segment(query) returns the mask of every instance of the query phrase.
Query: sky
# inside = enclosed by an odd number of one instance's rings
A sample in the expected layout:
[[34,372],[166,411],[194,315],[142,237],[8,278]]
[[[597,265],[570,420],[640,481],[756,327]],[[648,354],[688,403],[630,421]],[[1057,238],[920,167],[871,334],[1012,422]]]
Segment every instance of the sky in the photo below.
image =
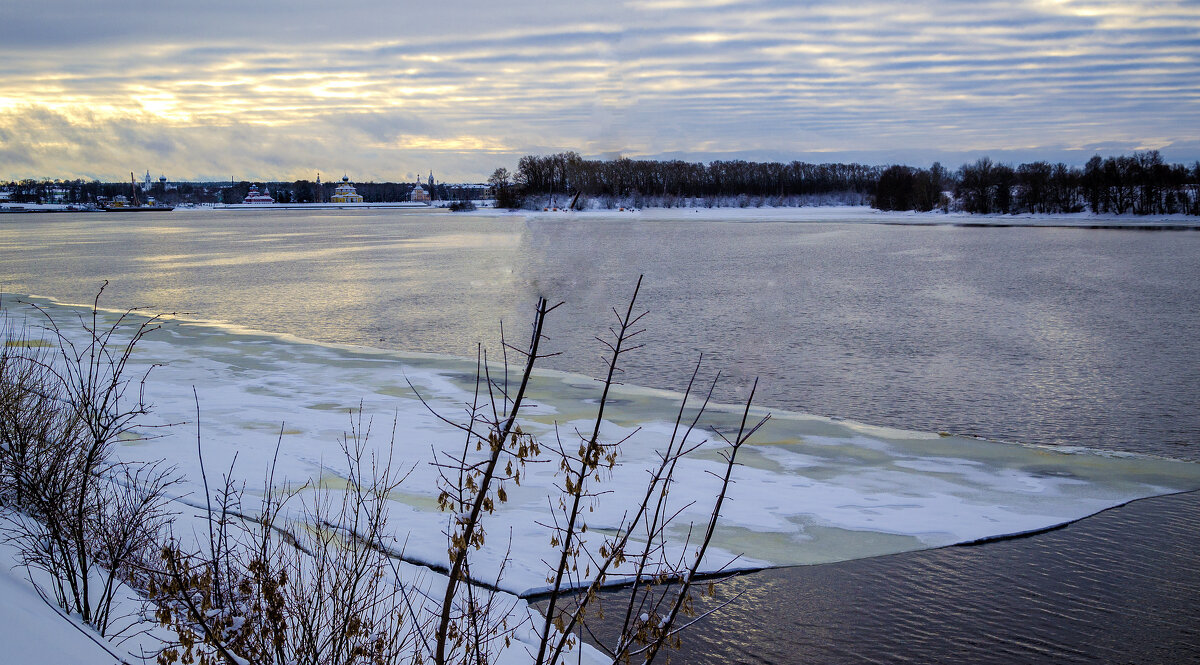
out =
[[440,182],[482,181],[498,166],[514,169],[520,156],[574,150],[585,156],[763,160],[959,166],[983,156],[1013,163],[1043,159],[1079,164],[1093,156],[1156,149],[1171,163],[1200,160],[1200,3],[1195,0],[823,1],[636,0],[604,2],[442,0],[438,2],[269,0],[192,2],[4,0],[0,4],[0,180],[47,178],[124,179],[130,171],[179,180],[283,180],[348,175],[359,181],[401,181],[433,172]]

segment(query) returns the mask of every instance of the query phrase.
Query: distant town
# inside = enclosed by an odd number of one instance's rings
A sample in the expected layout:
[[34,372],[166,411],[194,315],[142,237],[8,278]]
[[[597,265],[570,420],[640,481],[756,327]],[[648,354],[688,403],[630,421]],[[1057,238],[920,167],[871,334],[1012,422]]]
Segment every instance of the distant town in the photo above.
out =
[[0,184],[0,212],[31,211],[32,206],[65,210],[147,210],[203,206],[219,207],[278,206],[414,207],[431,205],[470,210],[481,200],[500,208],[533,210],[550,209],[578,210],[659,207],[789,207],[819,205],[869,205],[881,210],[941,211],[986,214],[1035,214],[1200,215],[1200,165],[1167,164],[1156,150],[1128,155],[1092,158],[1082,167],[1041,161],[1014,165],[993,162],[987,156],[953,170],[936,163],[928,168],[835,163],[719,161],[698,163],[675,160],[586,159],[573,152],[521,157],[515,171],[497,167],[486,183],[439,183],[432,174],[413,182],[355,182],[348,173],[331,178],[315,173],[313,180],[257,182],[232,178],[226,182],[173,181],[148,170],[123,182],[30,179]]
[[101,208],[143,205],[162,206],[341,203],[349,204],[368,203],[405,202],[428,204],[433,201],[479,200],[490,198],[490,190],[488,184],[454,183],[437,183],[432,173],[424,181],[411,182],[353,183],[347,174],[327,181],[319,173],[311,180],[298,180],[290,182],[259,182],[233,180],[222,182],[173,181],[163,174],[152,176],[149,170],[142,175],[123,182],[109,182],[77,180],[25,180],[0,184],[0,207],[18,204],[42,204]]

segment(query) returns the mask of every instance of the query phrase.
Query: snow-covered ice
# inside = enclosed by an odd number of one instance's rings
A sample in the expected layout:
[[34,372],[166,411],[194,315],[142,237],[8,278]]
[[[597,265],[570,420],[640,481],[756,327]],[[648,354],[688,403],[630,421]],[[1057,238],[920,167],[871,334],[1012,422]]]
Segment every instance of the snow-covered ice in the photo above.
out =
[[[744,449],[706,566],[716,570],[736,557],[735,568],[822,563],[954,544],[1053,527],[1138,498],[1200,488],[1200,465],[1151,457],[1074,449],[1068,451],[885,428],[771,409],[772,417]],[[203,496],[196,447],[194,386],[198,394],[205,465],[211,478],[229,468],[252,489],[261,488],[278,439],[282,440],[275,482],[323,481],[330,487],[347,474],[337,441],[350,429],[350,410],[362,406],[364,422],[370,420],[372,446],[386,447],[395,428],[394,460],[413,471],[393,499],[391,526],[410,560],[442,565],[446,563],[446,514],[437,510],[437,470],[430,464],[434,451],[458,451],[463,438],[420,404],[409,383],[443,416],[460,420],[474,388],[475,361],[315,343],[182,320],[168,320],[138,346],[133,372],[156,362],[145,391],[155,410],[145,425],[174,425],[144,430],[151,438],[122,446],[124,459],[166,459],[185,473],[184,493]],[[508,499],[486,523],[491,537],[472,564],[476,575],[492,580],[511,543],[512,559],[499,586],[518,595],[543,588],[552,551],[545,523],[555,464],[530,464],[520,486],[506,485]],[[681,394],[619,386],[620,403],[612,406],[602,432],[609,441],[627,437],[620,465],[601,487],[609,491],[585,514],[594,533],[616,526],[644,487],[646,472],[669,437]],[[599,384],[590,378],[558,372],[537,373],[523,427],[545,440],[589,428]],[[701,422],[709,441],[682,463],[672,498],[683,511],[675,530],[682,542],[688,522],[705,522],[715,493],[725,445],[711,430],[733,431],[741,411],[718,406]],[[78,309],[40,301],[67,331]]]

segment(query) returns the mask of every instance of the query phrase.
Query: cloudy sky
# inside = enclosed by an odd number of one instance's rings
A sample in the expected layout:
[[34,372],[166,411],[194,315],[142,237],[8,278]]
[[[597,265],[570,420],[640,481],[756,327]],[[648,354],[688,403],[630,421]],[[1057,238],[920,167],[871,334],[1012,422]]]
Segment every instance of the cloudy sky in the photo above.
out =
[[527,0],[350,1],[264,0],[194,2],[4,0],[0,2],[0,179],[55,177],[121,179],[131,170],[180,179],[281,180],[347,173],[357,180],[399,180],[432,170],[442,181],[481,180],[497,166],[513,167],[521,154],[574,150],[588,156],[680,157],[700,161],[728,158],[957,165],[985,154],[1002,161],[1057,160],[1080,163],[1092,155],[1159,149],[1170,162],[1200,160],[1200,3],[1195,0],[822,1],[632,0],[625,2],[558,2]]

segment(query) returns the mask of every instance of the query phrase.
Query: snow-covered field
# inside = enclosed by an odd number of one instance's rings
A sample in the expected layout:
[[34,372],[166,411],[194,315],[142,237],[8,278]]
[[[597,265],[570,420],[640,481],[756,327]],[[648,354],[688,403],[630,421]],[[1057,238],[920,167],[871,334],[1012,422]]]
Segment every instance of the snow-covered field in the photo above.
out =
[[[1051,528],[1139,498],[1200,488],[1200,464],[1133,455],[1044,448],[935,433],[904,431],[771,409],[772,418],[743,451],[706,568],[745,568],[829,562],[942,546]],[[205,466],[211,478],[228,468],[252,490],[261,488],[277,442],[281,440],[276,483],[316,481],[333,486],[348,473],[337,442],[351,428],[351,410],[362,407],[363,421],[371,423],[370,445],[384,451],[394,438],[393,460],[412,473],[392,498],[390,527],[414,574],[435,575],[421,570],[421,564],[446,565],[446,514],[439,511],[434,454],[461,449],[463,436],[433,415],[414,394],[413,387],[442,416],[460,420],[475,388],[475,361],[332,345],[182,320],[169,320],[139,344],[131,373],[158,363],[145,387],[154,414],[143,423],[150,438],[125,444],[119,454],[126,460],[166,460],[180,469],[185,482],[172,490],[184,500],[179,510],[193,516],[204,492],[196,450],[196,389]],[[508,486],[508,499],[487,522],[491,538],[472,563],[476,576],[493,580],[511,552],[499,587],[518,596],[543,589],[553,550],[545,524],[556,464],[530,464],[520,486]],[[620,386],[601,431],[609,441],[625,438],[620,465],[601,487],[610,490],[585,513],[594,534],[616,525],[644,489],[646,474],[670,436],[681,394]],[[600,384],[589,377],[555,372],[537,373],[523,429],[551,442],[557,433],[569,443],[575,429],[589,428]],[[681,512],[675,533],[682,543],[689,522],[703,523],[709,511],[725,444],[712,432],[734,430],[739,410],[718,406],[700,423],[707,442],[681,465],[672,498]],[[25,644],[47,628],[11,632],[8,627],[59,619],[19,599],[30,597],[21,569],[1,573],[0,643]],[[81,309],[30,298],[43,305],[68,333]],[[632,214],[652,216],[685,212],[655,210]],[[19,307],[9,306],[9,316],[24,317]]]

